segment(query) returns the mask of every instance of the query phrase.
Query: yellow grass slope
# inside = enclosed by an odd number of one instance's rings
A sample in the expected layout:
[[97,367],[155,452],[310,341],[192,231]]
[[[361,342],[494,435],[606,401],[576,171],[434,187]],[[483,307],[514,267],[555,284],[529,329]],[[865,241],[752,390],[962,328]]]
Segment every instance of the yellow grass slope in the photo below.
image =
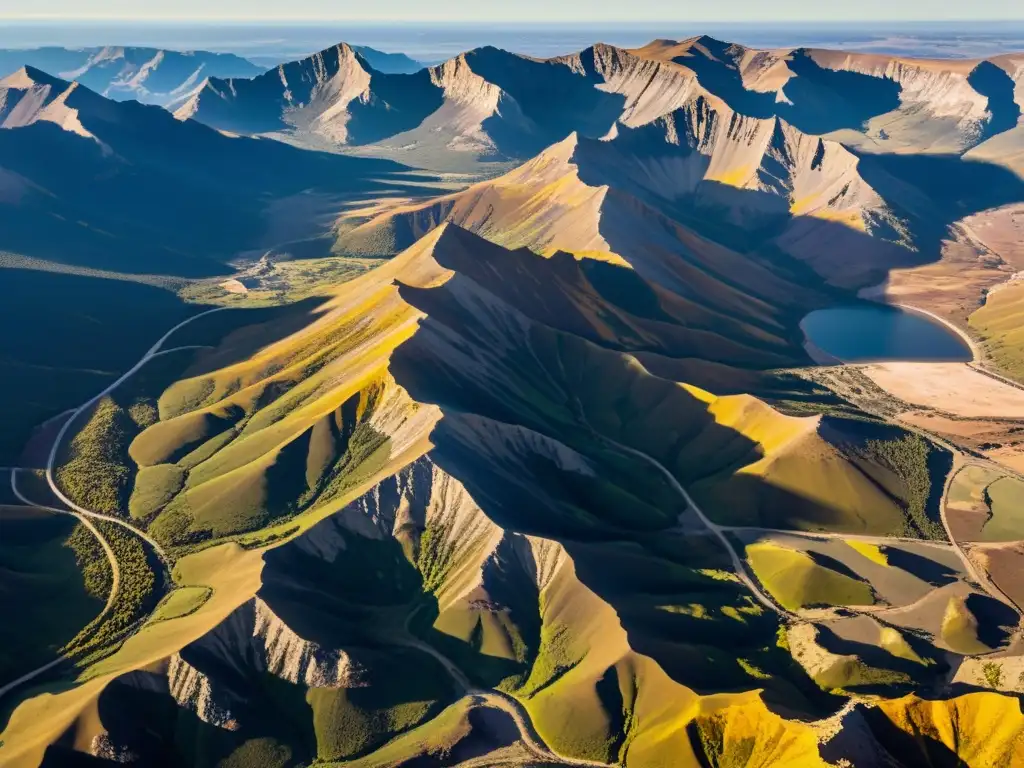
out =
[[1024,762],[1024,716],[1015,697],[981,691],[947,700],[925,700],[913,696],[879,703],[876,710],[885,718],[886,729],[869,719],[873,731],[889,752],[902,760],[902,764],[938,768],[955,765],[962,765],[974,768],[1011,768]]

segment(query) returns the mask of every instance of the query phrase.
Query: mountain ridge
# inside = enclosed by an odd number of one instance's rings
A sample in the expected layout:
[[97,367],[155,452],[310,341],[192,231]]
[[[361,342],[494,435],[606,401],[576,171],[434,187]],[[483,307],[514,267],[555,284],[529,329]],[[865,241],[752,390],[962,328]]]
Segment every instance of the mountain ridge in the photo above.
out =
[[[408,117],[406,124],[390,134],[384,125],[360,137],[311,131],[336,146],[365,146],[384,140],[395,148],[415,149],[417,143],[432,144],[424,135],[438,131],[446,121],[443,113],[428,117],[451,99],[449,94],[437,95],[439,72],[465,70],[502,92],[513,115],[494,123],[503,136],[486,138],[474,121],[466,137],[457,125],[444,148],[494,159],[522,159],[575,130],[597,139],[619,124],[638,128],[670,113],[698,93],[721,100],[730,109],[752,118],[781,117],[805,133],[829,136],[870,152],[895,151],[910,140],[934,153],[963,152],[1012,129],[1005,110],[1019,110],[1021,98],[1004,96],[1015,87],[1012,54],[980,60],[948,62],[802,48],[759,51],[705,37],[681,41],[655,41],[641,48],[626,49],[600,43],[573,54],[544,59],[515,55],[487,45],[461,54],[429,70],[432,84],[409,79],[405,93],[396,93],[383,73],[377,73],[377,85],[365,82],[371,66],[351,68],[352,84],[335,86],[340,94],[351,88],[365,103],[380,100]],[[246,115],[256,107],[216,105],[236,86],[214,79],[205,101],[200,88],[180,110],[180,115],[254,133],[270,127],[303,136],[304,126],[269,109],[265,122]],[[314,113],[345,110],[345,103],[327,97],[321,107],[297,97],[293,100]],[[352,50],[345,42],[303,61],[279,66],[278,71],[303,67],[334,50]],[[502,118],[500,110],[480,104],[481,115]],[[585,92],[601,82],[608,97]],[[998,115],[987,107],[993,99],[1000,104]],[[529,92],[531,81],[545,96]],[[410,88],[419,94],[411,103]],[[624,100],[616,108],[615,94]],[[529,122],[519,125],[521,113]]]

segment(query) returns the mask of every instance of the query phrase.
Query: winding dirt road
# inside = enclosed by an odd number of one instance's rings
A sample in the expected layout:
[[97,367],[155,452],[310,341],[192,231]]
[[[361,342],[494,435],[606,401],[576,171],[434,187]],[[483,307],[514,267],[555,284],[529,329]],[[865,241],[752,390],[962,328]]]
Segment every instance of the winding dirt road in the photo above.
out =
[[537,759],[552,763],[589,768],[615,768],[612,764],[560,755],[549,748],[537,732],[524,706],[512,696],[496,689],[481,689],[473,685],[460,668],[436,649],[412,635],[407,629],[415,614],[415,610],[407,619],[405,637],[398,640],[398,644],[428,654],[440,663],[463,695],[472,697],[481,703],[503,711],[511,717],[520,733],[523,745]]
[[710,520],[695,502],[690,495],[676,479],[662,464],[643,452],[612,440],[595,432],[595,436],[616,450],[636,457],[653,467],[664,476],[670,485],[685,502],[689,510],[693,511],[704,526],[718,538],[728,553],[737,576],[761,604],[781,616],[796,616],[779,605],[763,591],[749,575],[742,561],[729,541],[726,534],[730,529],[719,525]]

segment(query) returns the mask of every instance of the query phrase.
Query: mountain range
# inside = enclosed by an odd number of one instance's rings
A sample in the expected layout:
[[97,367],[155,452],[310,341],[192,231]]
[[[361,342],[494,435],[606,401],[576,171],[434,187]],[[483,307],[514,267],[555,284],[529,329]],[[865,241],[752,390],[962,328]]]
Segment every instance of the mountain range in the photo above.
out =
[[541,61],[492,48],[479,48],[405,78],[387,77],[345,43],[248,81],[213,77],[181,105],[176,114],[225,129],[249,133],[286,132],[299,138],[341,146],[383,143],[415,158],[444,150],[491,159],[523,159],[574,130],[589,138],[602,138],[615,128],[638,128],[704,98],[751,119],[779,118],[802,132],[832,137],[862,151],[959,154],[969,150],[984,158],[988,140],[1008,132],[1015,135],[1021,112],[1020,59],[1009,54],[982,61],[929,61],[808,49],[758,51],[704,37],[678,42],[660,40],[629,51],[601,44],[569,56]]
[[[252,78],[266,71],[266,67],[234,54],[203,51],[179,51],[155,48],[114,46],[70,49],[52,46],[37,48],[15,49],[0,49],[0,77],[8,76],[26,66],[41,70],[63,79],[76,81],[101,95],[118,101],[135,100],[149,104],[166,105],[183,98],[208,78]],[[388,73],[414,72],[422,67],[404,54],[383,52],[366,46],[354,47],[377,71]]]
[[[1020,352],[1012,318],[1024,260],[1015,228],[1024,222],[1024,54],[947,62],[807,49],[759,51],[702,37],[626,50],[602,44],[546,61],[485,47],[413,72],[386,72],[370,53],[344,43],[250,77],[203,75],[161,106],[118,100],[28,65],[0,80],[0,269],[9,337],[0,348],[7,437],[0,504],[0,610],[17,619],[0,628],[0,760],[13,766],[449,766],[845,766],[1009,768],[1024,763],[1022,619],[1024,405],[1015,370],[998,362]],[[862,296],[905,305],[958,343],[965,355],[941,364],[825,359],[804,326],[810,314],[837,309],[897,313]],[[259,298],[285,273],[315,284],[307,294]]]

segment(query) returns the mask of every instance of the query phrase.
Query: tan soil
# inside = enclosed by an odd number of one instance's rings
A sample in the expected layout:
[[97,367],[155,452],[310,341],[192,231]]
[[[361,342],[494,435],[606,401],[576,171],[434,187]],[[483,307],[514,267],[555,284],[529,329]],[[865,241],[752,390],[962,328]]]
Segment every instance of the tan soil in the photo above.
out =
[[987,417],[1005,419],[1024,419],[1024,390],[1011,386],[979,372],[962,363],[908,363],[898,362],[865,366],[862,371],[878,386],[906,402],[914,405],[940,410],[955,416],[970,417]]

